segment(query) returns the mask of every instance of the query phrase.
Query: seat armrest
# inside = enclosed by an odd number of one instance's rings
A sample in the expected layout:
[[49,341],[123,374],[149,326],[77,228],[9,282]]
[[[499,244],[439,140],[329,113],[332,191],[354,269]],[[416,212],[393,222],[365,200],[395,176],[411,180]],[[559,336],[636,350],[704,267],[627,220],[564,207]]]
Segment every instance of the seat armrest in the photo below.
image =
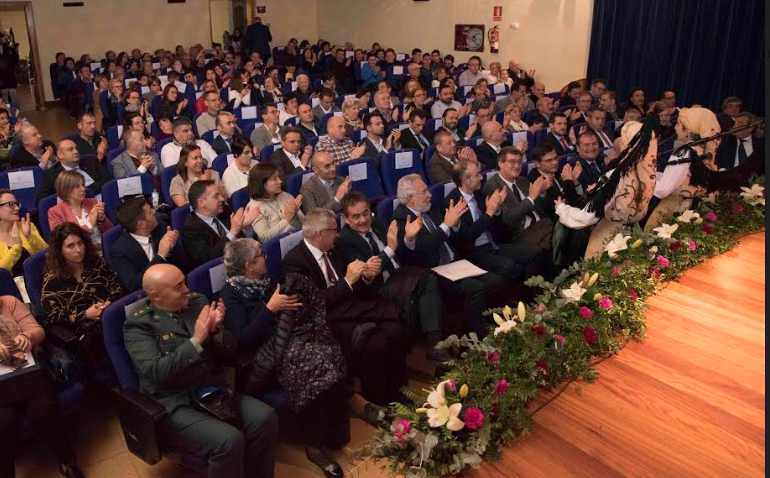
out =
[[120,421],[128,449],[134,454],[152,466],[162,460],[159,432],[161,422],[168,416],[165,408],[153,398],[139,392],[115,387],[114,391],[118,399]]
[[76,334],[61,325],[52,325],[45,328],[46,338],[51,343],[56,346],[66,350],[73,350],[79,340]]

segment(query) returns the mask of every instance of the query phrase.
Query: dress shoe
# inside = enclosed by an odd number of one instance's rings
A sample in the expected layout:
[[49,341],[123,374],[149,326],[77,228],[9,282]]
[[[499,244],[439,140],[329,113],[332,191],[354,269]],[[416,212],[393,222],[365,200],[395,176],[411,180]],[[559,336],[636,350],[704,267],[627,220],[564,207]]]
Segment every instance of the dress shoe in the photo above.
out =
[[320,449],[307,447],[305,450],[306,452],[306,457],[323,471],[325,477],[330,478],[341,478],[344,476],[344,472],[341,466],[331,457],[331,453],[327,453]]
[[447,362],[453,359],[452,355],[447,351],[443,349],[442,350],[438,350],[434,348],[426,353],[426,358],[431,361],[437,364],[437,365],[442,363]]
[[378,405],[371,403],[367,403],[360,418],[361,418],[367,423],[374,427],[379,427],[380,423],[386,418],[388,413],[387,409]]

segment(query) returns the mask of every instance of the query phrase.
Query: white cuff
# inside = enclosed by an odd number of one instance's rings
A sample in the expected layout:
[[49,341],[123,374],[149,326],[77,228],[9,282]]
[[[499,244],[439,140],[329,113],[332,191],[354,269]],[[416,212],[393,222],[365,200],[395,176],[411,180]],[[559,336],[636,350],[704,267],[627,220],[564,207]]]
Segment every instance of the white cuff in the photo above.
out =
[[203,351],[204,350],[201,344],[200,345],[196,339],[191,337],[189,340],[191,342],[198,353],[201,354]]

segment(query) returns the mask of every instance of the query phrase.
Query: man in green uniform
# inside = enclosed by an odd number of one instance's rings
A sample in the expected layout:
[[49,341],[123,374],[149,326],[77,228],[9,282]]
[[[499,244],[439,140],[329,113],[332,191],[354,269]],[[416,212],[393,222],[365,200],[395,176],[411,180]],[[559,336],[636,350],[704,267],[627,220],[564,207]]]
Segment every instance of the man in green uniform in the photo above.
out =
[[222,302],[209,304],[204,295],[189,293],[183,273],[174,265],[160,264],[151,267],[145,272],[142,285],[150,300],[148,304],[127,320],[124,326],[125,343],[139,376],[141,392],[149,395],[165,407],[169,416],[163,441],[177,449],[185,450],[208,459],[208,478],[272,478],[274,474],[274,454],[279,425],[277,415],[271,407],[251,397],[239,395],[235,401],[235,411],[239,412],[240,424],[238,428],[195,407],[192,395],[205,386],[228,386],[228,370],[219,365],[223,359],[231,358],[236,350],[235,339],[221,326],[226,308]]

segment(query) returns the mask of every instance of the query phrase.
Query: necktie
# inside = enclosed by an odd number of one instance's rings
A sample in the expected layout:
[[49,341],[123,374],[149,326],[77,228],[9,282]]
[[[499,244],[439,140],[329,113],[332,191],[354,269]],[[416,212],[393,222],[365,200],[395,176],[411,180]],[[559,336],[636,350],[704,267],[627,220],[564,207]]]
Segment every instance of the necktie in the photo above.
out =
[[738,164],[735,166],[743,164],[747,159],[747,155],[744,143],[744,140],[739,140],[738,153]]
[[330,262],[326,253],[323,253],[322,257],[326,274],[329,282],[334,285],[338,282],[338,278]]
[[[439,250],[440,256],[440,260],[439,265],[444,265],[452,262],[453,258],[453,253],[447,243],[443,242]],[[433,222],[427,214],[422,214],[425,226],[428,230],[428,231],[432,233],[438,229]]]
[[[525,229],[533,223],[538,222],[540,218],[537,212],[533,211],[525,216],[526,218],[524,228]],[[514,184],[514,187],[519,197],[522,202],[527,200],[522,190],[517,186],[519,185]]]
[[612,143],[607,135],[604,131],[599,131],[598,133],[602,140],[604,148],[607,148],[612,147]]
[[420,145],[422,150],[424,150],[427,146],[427,145],[421,134],[417,134],[416,136],[418,141]]
[[375,241],[372,233],[367,231],[366,235],[370,246],[375,255],[379,254],[380,250]]
[[561,137],[561,141],[562,147],[566,150],[570,150],[570,146],[569,145],[564,137]]
[[220,222],[220,221],[215,218],[214,219],[214,223],[216,227],[217,232],[221,239],[222,238],[226,238],[227,234],[227,232],[223,226]]

